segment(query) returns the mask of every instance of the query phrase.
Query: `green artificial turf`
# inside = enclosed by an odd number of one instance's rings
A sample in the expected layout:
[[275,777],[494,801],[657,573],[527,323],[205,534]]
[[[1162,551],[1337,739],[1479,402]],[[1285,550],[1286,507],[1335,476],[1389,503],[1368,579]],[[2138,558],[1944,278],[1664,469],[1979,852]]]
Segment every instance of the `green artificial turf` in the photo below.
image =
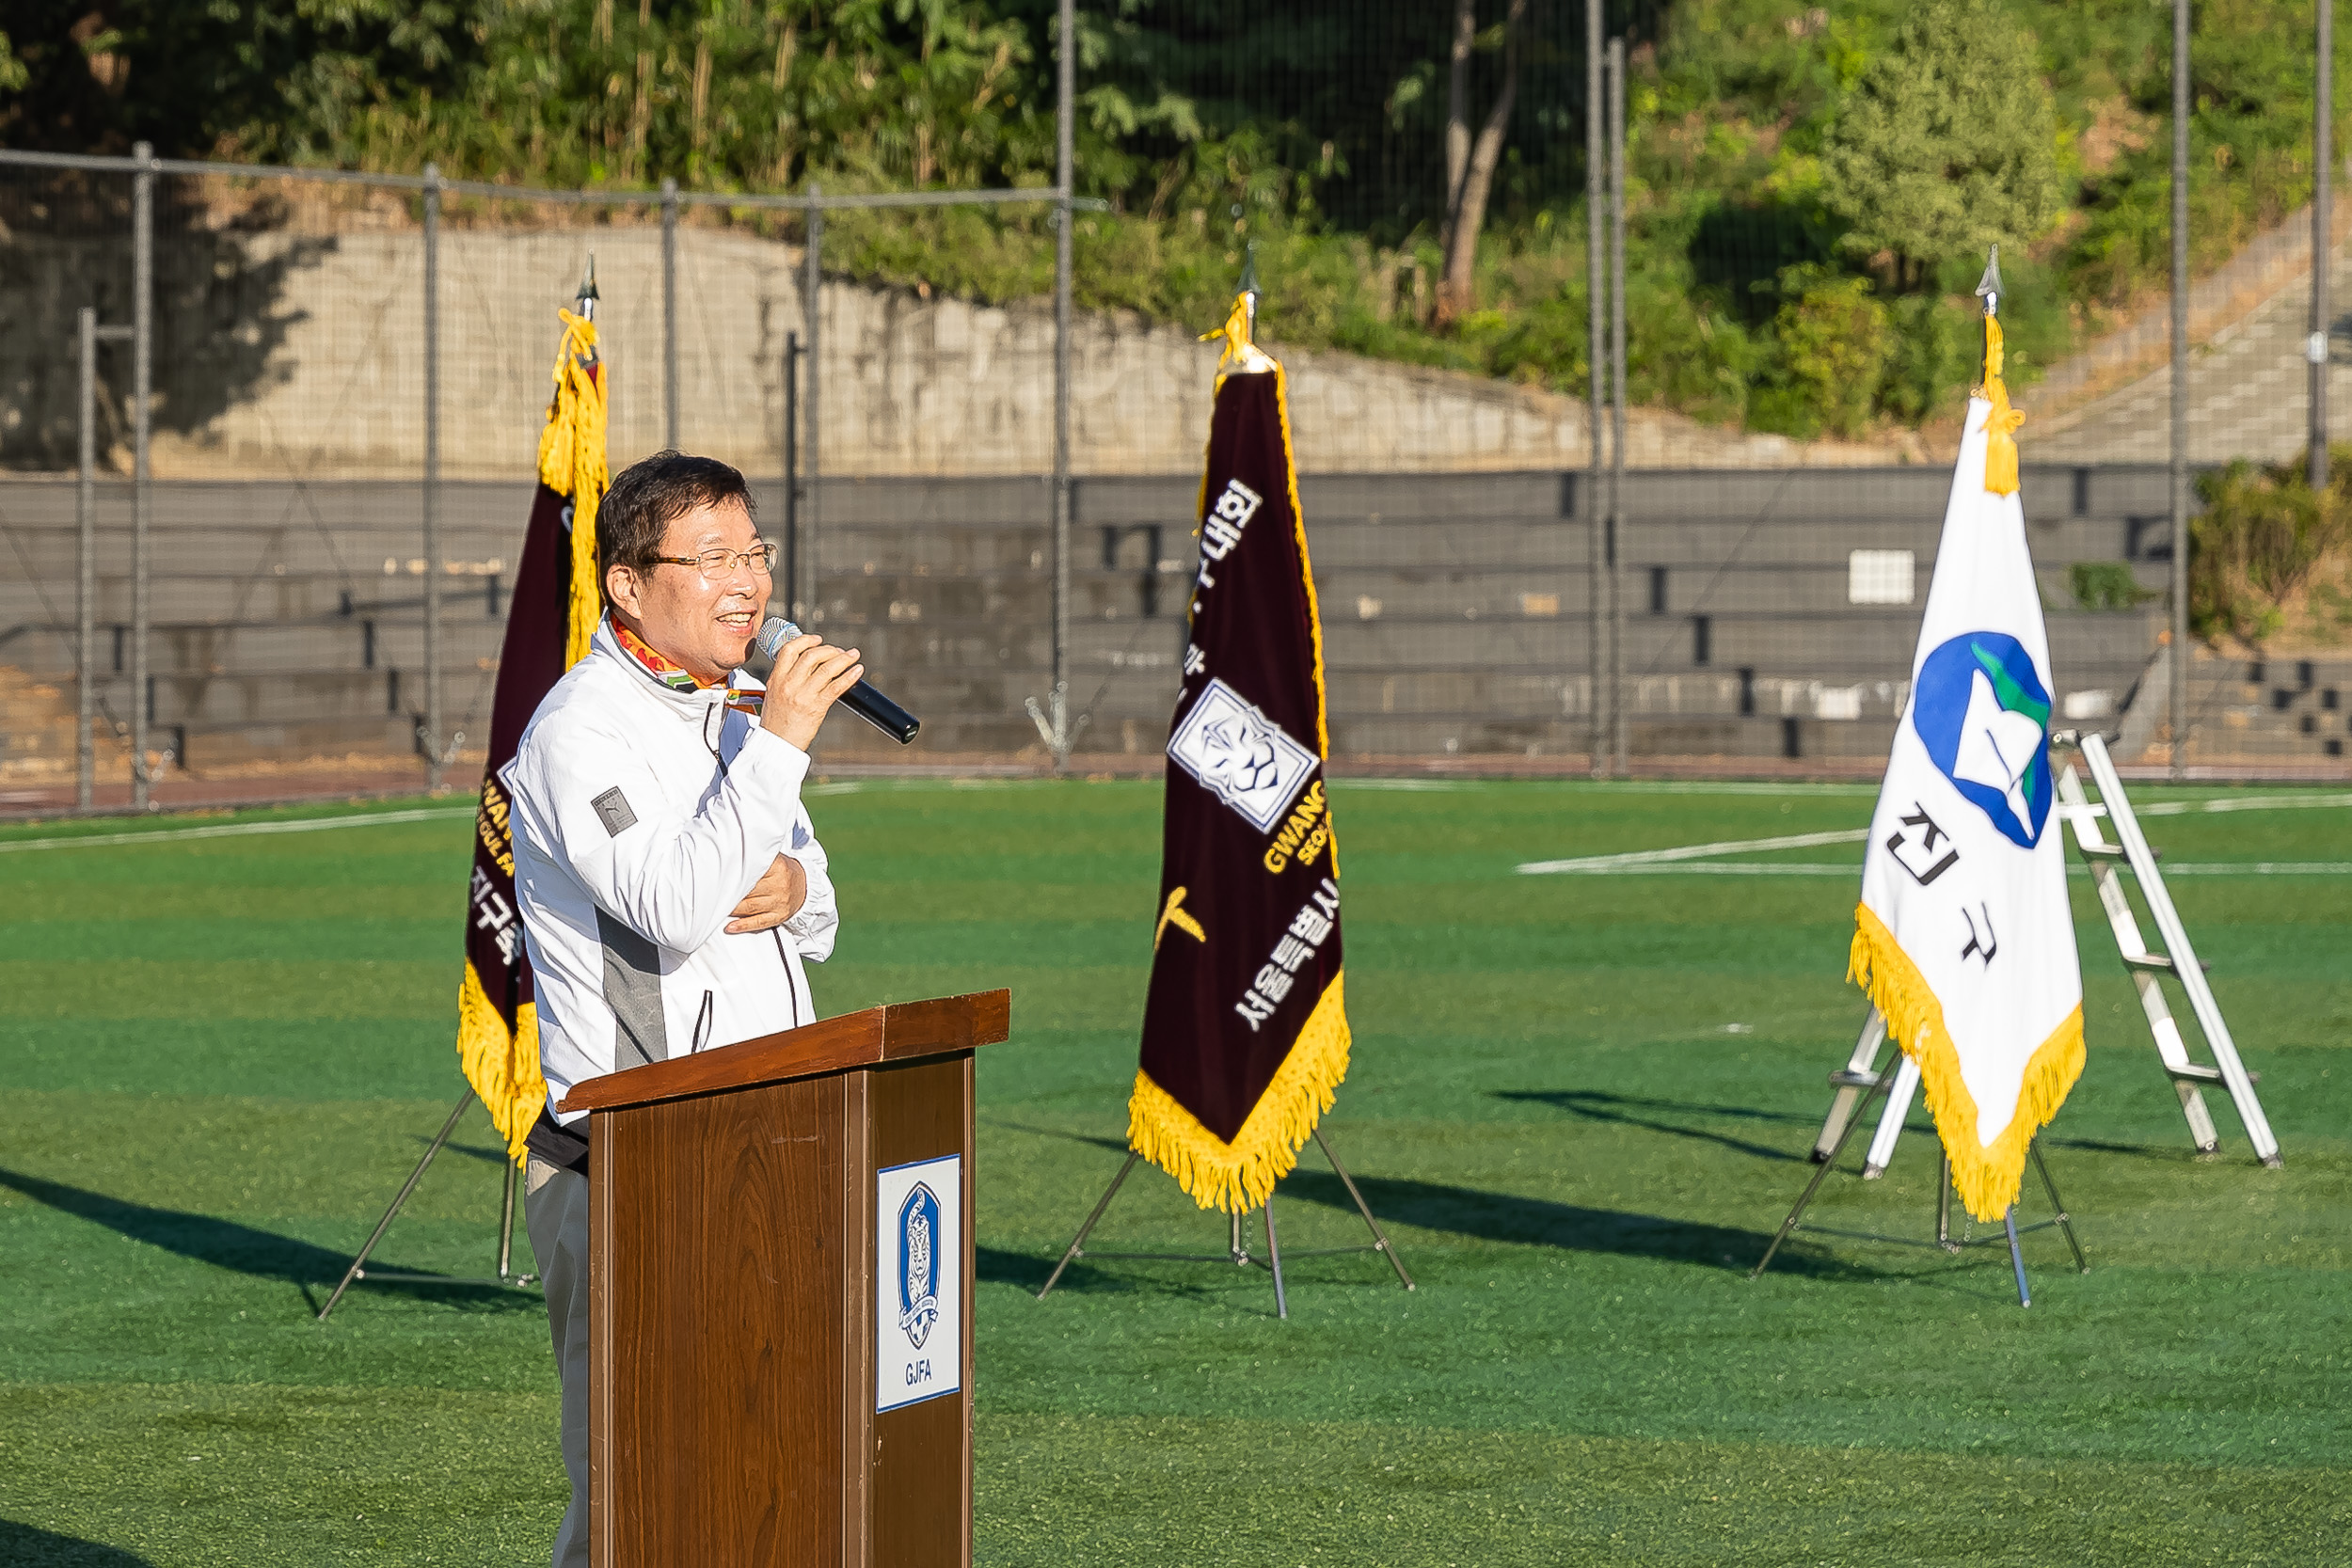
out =
[[[1354,1068],[1327,1127],[1420,1282],[1407,1295],[1374,1256],[1293,1257],[1285,1323],[1262,1272],[1088,1259],[1042,1304],[1030,1296],[1120,1162],[1157,874],[1158,790],[1136,784],[834,784],[815,802],[846,911],[838,956],[816,976],[825,1008],[1009,984],[1015,1034],[979,1065],[977,1557],[986,1564],[2321,1563],[2346,1560],[2352,1251],[2352,878],[2340,873],[2183,875],[2172,883],[2285,1149],[2283,1170],[2259,1168],[2225,1100],[2221,1156],[2196,1159],[2087,881],[2073,882],[2088,981],[2090,1069],[2044,1143],[2094,1267],[2076,1275],[2055,1231],[2026,1236],[2035,1306],[2017,1309],[2005,1259],[1801,1235],[1760,1283],[1745,1275],[1812,1167],[1804,1159],[1863,1009],[1843,975],[1854,884],[1845,875],[1515,876],[1521,861],[1852,829],[1867,820],[1870,790],[1502,783],[1409,788],[1340,783]],[[364,1285],[322,1326],[310,1315],[460,1090],[451,1042],[469,827],[463,803],[403,802],[408,820],[285,833],[179,836],[273,815],[0,830],[0,1563],[523,1563],[541,1560],[564,1498],[547,1328],[534,1297],[491,1291]],[[476,1111],[386,1243],[384,1264],[475,1275],[491,1263],[500,1155]],[[2352,810],[2337,804],[2153,817],[2150,833],[2180,865],[2352,861]],[[1815,1211],[1822,1224],[1924,1238],[1932,1227],[1935,1148],[1917,1116],[1884,1180],[1833,1176]],[[1128,1181],[1093,1245],[1216,1250],[1224,1228],[1148,1169]],[[1277,1202],[1286,1250],[1360,1240],[1343,1192],[1311,1148]],[[1857,845],[1714,858],[1854,864]],[[13,849],[30,839],[155,840]],[[2146,789],[2147,803],[2221,795]]]

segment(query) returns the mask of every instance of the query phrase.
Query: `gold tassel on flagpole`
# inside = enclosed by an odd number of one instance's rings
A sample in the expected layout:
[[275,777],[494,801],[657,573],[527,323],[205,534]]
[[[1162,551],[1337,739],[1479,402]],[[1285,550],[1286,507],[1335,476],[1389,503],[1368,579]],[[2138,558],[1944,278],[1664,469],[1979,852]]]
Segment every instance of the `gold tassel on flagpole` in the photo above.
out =
[[2011,407],[2002,376],[2004,353],[2002,329],[1996,318],[1988,316],[1984,323],[1986,337],[1985,380],[1979,393],[1992,404],[1986,422],[1987,440],[1984,484],[1989,493],[2005,496],[2017,493],[2020,487],[2020,453],[2013,433],[2023,425],[2025,415]]
[[600,616],[601,595],[596,578],[596,515],[610,481],[607,451],[607,399],[596,367],[597,328],[585,315],[560,310],[565,329],[552,378],[556,387],[540,441],[537,468],[541,482],[572,501],[570,598],[565,668],[585,656]]
[[2023,424],[2025,416],[2011,407],[2003,377],[2005,352],[2003,332],[1996,316],[2002,285],[1998,269],[1998,245],[1993,245],[1987,269],[1976,292],[1984,301],[1984,356],[1982,384],[1973,392],[1992,404],[1985,426],[1987,436],[1984,486],[1990,494],[2005,496],[2019,492],[2019,451],[2013,435]]

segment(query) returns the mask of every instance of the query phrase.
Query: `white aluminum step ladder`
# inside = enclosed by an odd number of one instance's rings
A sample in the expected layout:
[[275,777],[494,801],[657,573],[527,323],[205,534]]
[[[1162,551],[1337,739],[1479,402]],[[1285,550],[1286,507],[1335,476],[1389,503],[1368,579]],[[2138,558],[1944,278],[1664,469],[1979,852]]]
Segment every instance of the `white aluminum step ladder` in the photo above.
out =
[[[2059,813],[2072,826],[2078,851],[2089,866],[2123,964],[2136,985],[2162,1065],[2175,1085],[2193,1143],[2201,1153],[2216,1153],[2220,1140],[2202,1091],[2210,1085],[2227,1087],[2256,1154],[2267,1167],[2280,1166],[2280,1150],[2213,993],[2100,735],[2056,732],[2052,747],[2073,744],[2079,752],[2100,795],[2093,804],[2071,762],[2058,776]],[[1887,1030],[1875,1006],[1868,1014],[1847,1067],[1830,1076],[1836,1095],[1811,1155],[1817,1164],[1830,1159],[1861,1099],[1880,1082],[1876,1060]],[[1865,1159],[1864,1176],[1874,1179],[1886,1169],[1918,1087],[1916,1064],[1899,1051],[1886,1107]],[[2216,1065],[2193,1062],[2158,977],[2169,973],[2181,983]],[[2161,952],[2147,943],[2122,882],[2128,867],[2164,940]],[[2120,843],[2108,844],[2098,824],[2103,816],[2114,825]]]

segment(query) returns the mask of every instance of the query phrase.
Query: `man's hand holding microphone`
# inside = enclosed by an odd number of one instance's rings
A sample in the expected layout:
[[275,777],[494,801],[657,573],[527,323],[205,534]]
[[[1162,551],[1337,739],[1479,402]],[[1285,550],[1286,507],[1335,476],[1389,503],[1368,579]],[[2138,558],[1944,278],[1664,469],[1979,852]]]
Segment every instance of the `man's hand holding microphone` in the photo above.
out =
[[[761,727],[803,751],[809,748],[834,703],[863,676],[859,650],[829,646],[812,633],[789,637],[775,648],[760,718]],[[798,912],[806,896],[805,870],[790,856],[781,855],[734,911],[725,930],[730,934],[759,931],[779,926]]]
[[[858,650],[830,646],[815,634],[791,634],[771,651],[774,663],[766,684],[760,726],[804,752],[809,749],[832,706],[865,674]],[[768,630],[781,625],[790,633],[789,624],[771,620],[760,640],[765,647]]]

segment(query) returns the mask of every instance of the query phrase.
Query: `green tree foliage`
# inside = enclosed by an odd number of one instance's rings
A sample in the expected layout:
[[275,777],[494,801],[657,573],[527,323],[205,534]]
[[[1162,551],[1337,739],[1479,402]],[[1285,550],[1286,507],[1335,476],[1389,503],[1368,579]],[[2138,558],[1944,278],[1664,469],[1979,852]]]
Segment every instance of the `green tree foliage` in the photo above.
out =
[[[2168,260],[2169,8],[2144,0],[1666,0],[1610,12],[1629,37],[1629,331],[1632,394],[1715,421],[1848,434],[1948,420],[1977,372],[1976,279],[1985,241],[2003,238],[2012,388],[2160,288]],[[121,151],[142,137],[163,151],[410,171],[431,159],[452,175],[508,182],[735,191],[1048,185],[1054,166],[1051,0],[13,0],[0,60],[0,138],[16,147]],[[1428,0],[1087,0],[1080,12],[1079,187],[1112,208],[1078,219],[1079,300],[1204,328],[1219,319],[1248,243],[1257,242],[1270,339],[1484,372],[1581,396],[1586,381],[1581,8],[1529,7],[1517,98],[1475,264],[1477,308],[1447,325],[1435,320],[1452,6]],[[2310,198],[2311,0],[2201,0],[2195,18],[2193,264],[2203,270]],[[848,274],[913,290],[1011,301],[1049,287],[1053,232],[1040,206],[843,215],[827,253]],[[1478,0],[1471,100],[1492,101],[1510,0]]]
[[2060,209],[2051,99],[2030,37],[1993,0],[1931,0],[1910,16],[1845,97],[1822,148],[1822,199],[1850,227],[1842,244],[1860,254],[1884,253],[1904,264],[1907,278],[1946,257],[1981,252],[1993,243],[2008,241],[2013,253],[2046,231]]
[[1051,167],[1051,122],[1034,99],[1028,35],[974,0],[842,0],[817,6],[754,5],[736,0],[660,6],[624,0],[475,0],[466,60],[451,94],[382,95],[334,125],[335,142],[364,164],[403,168],[437,157],[445,166],[516,182],[648,185],[667,177],[701,190],[776,189],[824,173],[839,186],[1018,184]]
[[2198,488],[2206,509],[2190,523],[2190,617],[2200,637],[2228,634],[2259,645],[2286,626],[2298,600],[2316,588],[2330,600],[2338,636],[2352,620],[2352,602],[2343,601],[2336,591],[2348,586],[2344,563],[2352,552],[2352,447],[2334,446],[2330,454],[2331,483],[2316,493],[2309,486],[2306,464],[2299,459],[2274,467],[2259,467],[2242,460],[2199,478]]
[[2069,564],[2068,576],[2071,594],[2077,607],[2091,611],[2128,610],[2159,594],[2139,588],[2132,566],[2126,562],[2075,562]]
[[1834,275],[1816,265],[1795,267],[1782,284],[1786,300],[1774,320],[1776,351],[1769,382],[1751,399],[1750,424],[1804,438],[1826,434],[1848,437],[1861,435],[1870,419],[1892,350],[1886,309],[1874,296],[1867,278]]
[[356,111],[369,103],[448,95],[474,41],[459,0],[15,0],[8,10],[24,77],[0,109],[0,133],[11,146],[71,151],[124,151],[143,138],[167,155],[194,156],[236,150],[269,158],[349,156]]

